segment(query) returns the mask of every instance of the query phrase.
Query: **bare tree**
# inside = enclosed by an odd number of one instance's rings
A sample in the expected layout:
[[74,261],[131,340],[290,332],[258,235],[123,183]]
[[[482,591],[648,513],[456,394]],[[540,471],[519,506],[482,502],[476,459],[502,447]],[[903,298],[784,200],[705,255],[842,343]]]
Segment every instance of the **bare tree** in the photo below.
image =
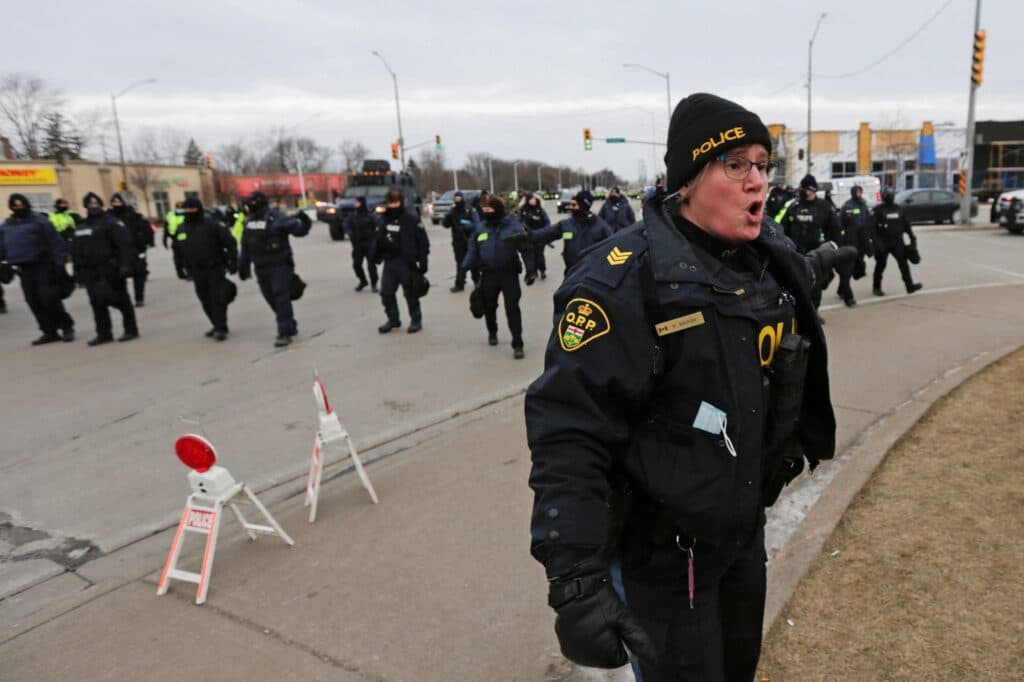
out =
[[255,155],[242,141],[238,140],[221,146],[215,152],[218,169],[230,174],[251,174],[257,172],[259,162]]
[[156,138],[156,147],[159,153],[159,163],[170,165],[177,165],[181,164],[186,152],[190,138],[187,134],[178,128],[162,127],[159,131]]
[[423,150],[418,156],[416,163],[419,169],[417,173],[419,192],[424,193],[429,191],[442,192],[449,189],[453,189],[453,180],[450,173],[445,169],[445,160],[443,150]]
[[371,154],[370,149],[361,143],[346,139],[340,144],[339,149],[344,165],[343,170],[347,172],[358,172],[361,168],[363,161]]
[[39,158],[42,153],[42,141],[46,115],[57,109],[64,103],[58,91],[51,88],[40,78],[25,74],[15,73],[4,75],[0,80],[0,113],[12,130],[17,141],[17,153],[25,158]]
[[131,150],[131,157],[134,163],[129,167],[127,179],[130,187],[138,188],[141,192],[145,203],[147,216],[152,216],[150,190],[156,180],[158,175],[152,166],[160,163],[160,155],[155,135],[150,130],[136,140]]

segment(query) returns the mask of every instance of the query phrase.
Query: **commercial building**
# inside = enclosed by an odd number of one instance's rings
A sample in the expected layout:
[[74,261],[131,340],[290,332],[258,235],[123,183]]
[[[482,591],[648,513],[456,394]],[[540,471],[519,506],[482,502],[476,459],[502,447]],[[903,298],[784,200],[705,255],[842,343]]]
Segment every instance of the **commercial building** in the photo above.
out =
[[347,186],[348,175],[344,173],[325,173],[320,172],[300,175],[294,174],[218,175],[217,186],[220,198],[223,202],[239,206],[244,198],[251,192],[260,191],[267,195],[272,202],[278,202],[290,207],[300,207],[304,192],[308,204],[312,205],[318,201],[332,202]]
[[[73,210],[80,212],[82,196],[91,191],[97,193],[107,202],[112,194],[120,188],[122,173],[120,165],[77,160],[60,163],[50,160],[17,160],[1,159],[0,164],[0,209],[5,211],[11,193],[22,193],[29,199],[35,210],[50,212],[57,197],[66,198]],[[213,172],[206,167],[128,164],[126,168],[127,190],[139,211],[151,219],[160,219],[178,202],[189,196],[198,196],[205,204],[212,205],[215,201]]]
[[[922,187],[955,188],[965,148],[965,129],[936,125],[925,121],[919,129],[872,129],[870,123],[864,122],[855,130],[811,131],[811,172],[819,182],[860,175],[875,175],[886,186],[899,190]],[[806,152],[808,135],[805,131],[790,131],[781,123],[769,126],[775,145],[776,157],[780,164],[776,181],[795,186],[808,171]]]

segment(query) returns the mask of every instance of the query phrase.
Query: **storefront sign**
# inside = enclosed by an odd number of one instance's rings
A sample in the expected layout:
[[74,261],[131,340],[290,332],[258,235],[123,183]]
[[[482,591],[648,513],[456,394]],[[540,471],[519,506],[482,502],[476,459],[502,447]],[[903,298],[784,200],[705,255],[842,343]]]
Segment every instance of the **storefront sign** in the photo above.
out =
[[0,167],[0,185],[57,185],[56,171],[52,168],[27,167]]

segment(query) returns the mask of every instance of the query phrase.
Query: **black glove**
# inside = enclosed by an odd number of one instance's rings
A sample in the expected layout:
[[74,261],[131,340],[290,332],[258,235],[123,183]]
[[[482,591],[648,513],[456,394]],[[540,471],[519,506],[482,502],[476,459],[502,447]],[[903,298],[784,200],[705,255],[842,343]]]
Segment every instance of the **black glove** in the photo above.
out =
[[418,271],[421,275],[425,275],[428,271],[427,263],[423,263],[417,267]]
[[652,665],[656,662],[657,654],[655,647],[641,625],[627,609],[612,587],[607,565],[599,557],[591,557],[579,563],[565,575],[557,578],[550,583],[548,603],[557,612],[555,630],[563,656],[582,666],[611,669],[623,666],[629,659],[625,646],[637,657]]
[[238,273],[238,267],[237,262],[233,261],[228,261],[226,264],[226,269],[229,274],[234,274]]
[[306,229],[311,228],[312,222],[309,216],[303,211],[299,211],[295,216],[303,225]]
[[186,269],[180,267],[177,271],[177,277],[182,280],[189,280],[189,275]]

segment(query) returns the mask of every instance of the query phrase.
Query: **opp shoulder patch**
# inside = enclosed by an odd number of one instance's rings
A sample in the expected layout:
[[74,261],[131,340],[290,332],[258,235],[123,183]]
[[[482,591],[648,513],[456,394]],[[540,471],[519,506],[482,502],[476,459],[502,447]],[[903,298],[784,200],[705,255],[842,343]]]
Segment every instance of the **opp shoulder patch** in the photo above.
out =
[[570,300],[560,320],[558,328],[559,342],[563,350],[567,352],[574,352],[594,340],[610,332],[610,322],[607,315],[601,306],[591,300],[582,298],[575,298]]

